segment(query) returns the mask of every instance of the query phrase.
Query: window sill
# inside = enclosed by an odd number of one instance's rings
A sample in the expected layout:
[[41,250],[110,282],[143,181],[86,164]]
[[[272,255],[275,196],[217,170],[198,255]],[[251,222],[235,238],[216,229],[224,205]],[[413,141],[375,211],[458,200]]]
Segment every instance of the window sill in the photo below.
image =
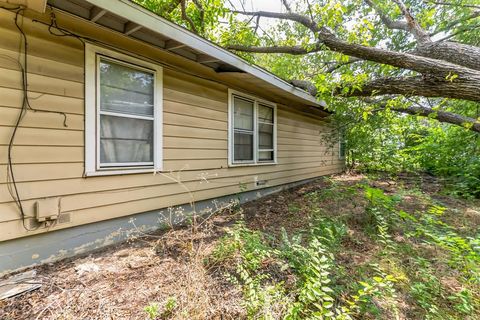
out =
[[104,176],[119,175],[136,174],[149,173],[160,172],[162,171],[158,169],[148,168],[144,168],[140,169],[134,169],[112,170],[104,170],[100,171],[86,172],[84,173],[84,177]]
[[227,166],[230,167],[238,167],[255,166],[269,166],[276,165],[278,164],[275,160],[275,162],[255,163],[231,163]]

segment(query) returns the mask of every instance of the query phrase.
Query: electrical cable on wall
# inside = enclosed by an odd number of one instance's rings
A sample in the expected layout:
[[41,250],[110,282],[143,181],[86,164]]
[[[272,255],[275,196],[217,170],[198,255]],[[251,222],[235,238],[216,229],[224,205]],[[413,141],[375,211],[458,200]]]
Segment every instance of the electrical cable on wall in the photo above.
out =
[[[23,66],[20,60],[20,56],[18,60],[14,59],[10,56],[2,55],[2,57],[15,62],[19,68],[21,73],[22,98],[22,102],[19,114],[15,123],[13,131],[8,144],[7,163],[7,188],[18,208],[20,212],[24,229],[28,231],[35,231],[39,226],[32,228],[27,227],[25,209],[22,200],[20,196],[14,171],[12,156],[12,152],[14,145],[14,141],[21,123],[27,111],[46,113],[58,114],[63,116],[63,126],[68,128],[67,121],[67,117],[66,113],[59,111],[55,111],[33,108],[30,103],[28,95],[28,41],[25,33],[19,23],[18,20],[19,15],[25,11],[23,7],[8,8],[6,7],[0,7],[1,8],[10,11],[15,12],[14,22],[16,27],[20,33],[23,44],[24,53]],[[19,47],[19,57],[22,52],[22,43]]]

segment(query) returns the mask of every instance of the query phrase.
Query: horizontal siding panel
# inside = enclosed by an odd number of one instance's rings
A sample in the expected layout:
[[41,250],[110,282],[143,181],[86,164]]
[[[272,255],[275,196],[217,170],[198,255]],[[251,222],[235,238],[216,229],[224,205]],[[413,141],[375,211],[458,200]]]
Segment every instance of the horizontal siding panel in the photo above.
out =
[[301,144],[306,146],[310,146],[313,148],[320,146],[324,146],[323,145],[320,139],[316,140],[308,140],[296,138],[292,138],[278,137],[277,140],[277,144],[280,145],[297,145]]
[[[43,145],[76,146],[83,146],[84,144],[83,131],[58,130],[56,129],[30,128],[18,128],[15,140],[15,145]],[[12,127],[0,127],[0,145],[8,145],[13,131]]]
[[[29,90],[39,92],[64,96],[78,98],[83,98],[84,94],[84,86],[82,83],[59,79],[49,77],[30,73],[28,73],[28,86]],[[19,89],[22,89],[22,76],[20,71],[6,69],[4,68],[0,68],[0,87]]]
[[[82,177],[84,170],[84,162],[72,162],[52,163],[39,161],[34,163],[18,164],[14,164],[14,169],[15,177],[17,182],[50,180],[69,179]],[[0,164],[0,184],[7,182],[7,164]]]
[[315,129],[309,129],[302,126],[302,123],[286,124],[281,123],[282,118],[279,118],[279,122],[277,126],[278,130],[283,132],[292,133],[303,134],[307,136],[317,136],[323,133],[323,129],[319,126]]
[[[13,154],[15,175],[17,182],[23,182],[49,180],[62,180],[82,177],[84,172],[83,153],[83,148],[79,147],[64,148],[54,147],[15,147]],[[253,174],[264,174],[269,172],[293,170],[315,166],[321,161],[327,161],[315,159],[312,163],[305,162],[303,157],[290,157],[297,160],[289,163],[284,163],[283,158],[279,159],[280,164],[273,166],[255,166],[237,167],[212,171],[203,169],[197,173],[197,175],[204,174],[215,177],[219,175],[224,176],[233,176]],[[217,157],[222,158],[226,161],[226,151],[222,150],[175,149],[165,149],[165,159],[180,158],[193,158],[197,159]],[[7,171],[6,161],[6,147],[3,147],[0,151],[3,161],[0,165],[0,184],[5,183]],[[120,178],[114,176],[107,178],[115,181]],[[137,179],[141,180],[145,179],[143,174]],[[328,161],[329,163],[337,158],[332,157]],[[153,181],[146,181],[145,186],[149,183],[153,183]],[[88,179],[98,179],[93,177]],[[323,156],[323,153],[317,157]]]
[[164,163],[164,171],[173,171],[196,170],[219,169],[229,166],[226,158],[224,159],[194,159],[188,160],[184,159],[172,160],[164,160],[163,165]]
[[297,145],[287,144],[279,144],[278,146],[279,154],[283,151],[321,151],[329,148],[324,145],[320,145],[314,146],[306,145],[298,143]]
[[321,142],[325,141],[326,139],[325,135],[317,132],[308,134],[286,131],[278,128],[277,131],[277,135],[279,138],[294,139],[310,141]]
[[175,148],[198,149],[220,149],[227,150],[227,141],[226,137],[222,140],[204,139],[181,137],[172,137],[164,136],[164,147],[171,148]]
[[[28,44],[28,53],[35,56],[80,67],[84,67],[84,59],[83,46],[78,39],[69,39],[51,36],[45,30],[45,26],[38,24],[35,24],[43,28],[43,32],[38,32],[34,34],[30,33],[27,34]],[[2,39],[1,48],[13,51],[18,51],[20,38],[18,30],[17,30],[13,21],[14,16],[7,18],[3,15],[4,9],[0,14],[0,32],[2,35]],[[25,19],[24,20],[23,28],[26,31],[32,23]]]
[[[14,164],[23,163],[60,163],[60,165],[70,162],[83,162],[84,158],[84,151],[83,147],[34,146],[19,146],[15,145],[12,149],[12,159]],[[7,164],[8,146],[0,146],[0,164]]]
[[189,127],[176,125],[168,125],[164,124],[163,129],[164,136],[169,137],[176,137],[195,138],[210,139],[214,139],[218,140],[219,138],[225,140],[227,137],[227,130],[216,130],[210,129]]
[[[71,114],[65,115],[58,113],[47,112],[39,111],[27,110],[20,124],[20,127],[41,128],[48,128],[68,130],[83,130],[84,126],[84,119],[83,115],[77,115]],[[16,122],[21,110],[22,109],[12,108],[0,107],[0,126],[10,126]],[[66,115],[66,123],[67,127],[64,126],[65,117]]]
[[[75,114],[84,115],[84,100],[79,98],[75,98],[56,95],[47,94],[39,92],[29,91],[28,94],[30,104],[32,108],[39,109],[64,112],[68,114]],[[12,107],[20,109],[23,103],[23,91],[19,89],[6,88],[0,87],[0,106]]]
[[179,73],[168,69],[164,69],[164,87],[178,91],[187,93],[192,94],[197,96],[214,100],[225,103],[228,101],[227,88],[226,86],[222,86],[216,85],[213,81],[203,80],[190,76],[183,76]]
[[219,101],[208,98],[203,97],[196,95],[175,90],[168,88],[164,88],[164,100],[180,103],[187,105],[197,106],[218,111],[227,112],[228,108],[227,101]]
[[[65,63],[32,55],[30,49],[27,57],[28,61],[28,73],[46,76],[54,78],[61,79],[83,83],[84,81],[84,66],[77,66],[70,63]],[[16,70],[20,70],[17,64],[3,58],[7,56],[17,60],[18,58],[18,50],[11,50],[0,48],[0,66],[6,69]]]
[[173,114],[165,112],[164,115],[164,122],[165,124],[189,126],[193,127],[208,128],[223,130],[227,130],[227,123],[224,121],[220,121],[208,119],[202,119],[196,118],[192,113],[192,116],[176,114]]
[[289,108],[289,109],[281,107],[282,108],[278,108],[277,115],[278,113],[279,118],[283,118],[287,120],[300,122],[301,123],[306,127],[314,129],[320,125],[321,126],[325,126],[326,122],[322,120],[318,119],[313,115],[309,115],[305,113],[291,111],[293,110]]
[[215,149],[211,150],[197,149],[164,149],[164,160],[177,160],[200,159],[224,159],[226,162],[228,154],[226,150],[221,150]]
[[[253,166],[241,167],[218,170],[209,170],[206,167],[209,163],[201,163],[201,171],[188,171],[189,169],[182,166],[184,163],[177,161],[174,162],[183,167],[173,170],[167,167],[169,161],[165,161],[165,172],[154,175],[148,172],[148,174],[82,178],[65,180],[47,181],[25,182],[17,184],[22,198],[26,200],[52,196],[62,196],[74,194],[133,188],[142,188],[145,186],[167,183],[172,181],[169,177],[180,177],[180,181],[197,181],[206,176],[211,178],[232,177],[231,180],[235,181],[235,177],[247,175],[256,175],[265,174],[275,171],[287,171],[301,169],[309,166],[307,163],[315,166],[322,165],[321,161],[305,161],[292,161],[283,165],[261,166]],[[4,183],[0,187],[0,202],[12,201]],[[203,162],[203,160],[197,160],[195,161],[184,161],[190,166],[195,165],[195,162]],[[332,163],[327,163],[324,165],[329,165]],[[224,163],[220,160],[220,164]]]
[[164,104],[164,112],[168,112],[173,114],[188,115],[193,115],[198,118],[203,118],[203,119],[223,121],[226,122],[228,118],[226,111],[219,111],[206,108],[199,106],[189,105],[177,102],[165,101]]

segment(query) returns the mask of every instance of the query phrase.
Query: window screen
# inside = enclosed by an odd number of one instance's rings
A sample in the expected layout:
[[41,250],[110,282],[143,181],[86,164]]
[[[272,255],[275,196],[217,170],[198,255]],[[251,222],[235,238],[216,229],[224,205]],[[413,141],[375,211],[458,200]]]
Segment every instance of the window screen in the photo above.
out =
[[271,163],[275,162],[275,121],[276,123],[275,107],[271,105],[261,102],[252,97],[245,97],[232,94],[231,100],[231,124],[230,128],[232,141],[230,141],[231,159],[233,164],[242,164]]
[[137,166],[153,165],[154,157],[154,101],[155,73],[104,58],[100,58],[99,65],[99,141],[100,167],[125,166]]
[[258,137],[259,141],[258,148],[258,161],[274,161],[274,109],[265,105],[259,104],[258,109]]
[[234,161],[254,161],[254,102],[244,99],[238,97],[234,97],[234,115],[233,119],[234,125]]

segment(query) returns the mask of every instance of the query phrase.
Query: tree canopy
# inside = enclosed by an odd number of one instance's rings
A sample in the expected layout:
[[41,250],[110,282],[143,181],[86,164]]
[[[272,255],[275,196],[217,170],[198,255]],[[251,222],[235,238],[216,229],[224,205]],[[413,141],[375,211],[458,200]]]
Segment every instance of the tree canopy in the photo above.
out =
[[[281,11],[257,11],[243,1],[223,0],[136,0],[141,4],[240,55],[246,59],[269,70],[293,84],[326,101],[345,133],[350,151],[370,163],[378,162],[399,167],[409,166],[426,168],[435,161],[435,171],[447,171],[461,158],[473,178],[472,185],[480,184],[479,142],[480,122],[480,4],[477,0],[453,0],[449,1],[417,0],[279,0]],[[441,163],[431,158],[427,161],[425,156],[443,147],[439,154],[449,155]],[[422,158],[418,158],[419,150],[423,150]]]
[[[250,54],[245,56],[315,95],[320,96],[334,105],[345,101],[338,98],[359,97],[354,103],[366,113],[379,108],[436,118],[441,121],[463,126],[480,133],[480,123],[473,113],[468,112],[469,104],[456,101],[463,100],[475,106],[480,100],[480,5],[474,0],[456,0],[451,2],[386,0],[350,0],[346,1],[324,0],[282,0],[284,12],[250,11],[235,7],[233,3],[219,0],[148,0],[139,2],[151,9],[236,52],[270,54],[276,54],[265,57]],[[262,19],[277,19],[266,27],[262,25]],[[225,25],[220,24],[222,17]]]

